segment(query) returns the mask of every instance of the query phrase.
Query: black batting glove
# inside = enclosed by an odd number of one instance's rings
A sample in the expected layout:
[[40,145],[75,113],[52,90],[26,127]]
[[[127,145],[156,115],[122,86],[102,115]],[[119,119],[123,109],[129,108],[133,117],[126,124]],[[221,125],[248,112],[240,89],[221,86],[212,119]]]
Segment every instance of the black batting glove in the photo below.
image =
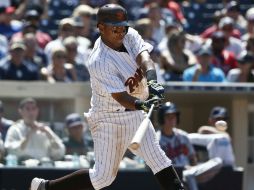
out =
[[162,99],[158,97],[156,97],[156,96],[152,98],[145,101],[140,100],[136,100],[135,102],[135,106],[136,110],[145,110],[143,111],[148,112],[152,105],[153,103],[154,105],[154,107],[155,109],[161,106],[162,104]]
[[163,86],[155,80],[151,80],[147,82],[147,83],[149,90],[149,99],[153,99],[151,98],[156,97],[163,99],[164,99],[164,91],[165,91]]

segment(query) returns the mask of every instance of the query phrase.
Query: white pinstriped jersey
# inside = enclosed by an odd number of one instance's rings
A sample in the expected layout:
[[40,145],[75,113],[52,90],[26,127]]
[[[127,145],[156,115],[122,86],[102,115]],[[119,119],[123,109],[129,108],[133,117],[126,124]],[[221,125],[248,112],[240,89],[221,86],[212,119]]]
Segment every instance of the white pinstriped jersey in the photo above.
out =
[[89,58],[88,64],[88,68],[91,78],[92,96],[90,113],[95,112],[120,112],[125,110],[125,108],[112,98],[111,93],[114,93],[126,91],[133,96],[137,97],[144,100],[148,97],[148,90],[144,74],[135,61],[138,54],[145,50],[151,51],[152,46],[144,41],[138,33],[137,31],[130,27],[127,33],[124,38],[123,43],[125,47],[128,52],[120,52],[112,49],[107,46],[102,42],[101,38],[98,38],[93,49]]
[[[125,36],[123,42],[127,52],[119,52],[112,49],[105,45],[99,37],[96,42],[89,58],[88,65],[92,90],[91,107],[88,113],[83,113],[88,121],[90,130],[94,141],[95,161],[93,168],[89,170],[89,175],[94,189],[99,190],[111,184],[116,177],[120,162],[129,146],[132,138],[145,117],[145,112],[140,110],[130,111],[126,111],[124,107],[110,96],[114,93],[127,91],[131,95],[139,98],[143,100],[147,98],[149,93],[144,74],[136,62],[136,58],[140,52],[147,50],[150,51],[152,46],[144,42],[136,30],[129,28],[128,32]],[[158,139],[156,137],[154,128],[150,122],[146,133],[142,140],[142,144],[138,150],[132,150],[134,154],[139,156],[144,159],[147,164],[152,170],[154,174],[171,165],[171,160],[169,160],[159,145]]]

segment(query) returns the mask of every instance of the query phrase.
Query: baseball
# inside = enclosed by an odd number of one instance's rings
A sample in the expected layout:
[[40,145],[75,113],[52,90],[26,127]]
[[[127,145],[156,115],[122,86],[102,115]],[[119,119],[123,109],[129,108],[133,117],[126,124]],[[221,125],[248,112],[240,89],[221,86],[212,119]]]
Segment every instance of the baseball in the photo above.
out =
[[226,131],[227,127],[227,122],[223,120],[218,120],[220,121],[216,121],[215,126],[219,131]]

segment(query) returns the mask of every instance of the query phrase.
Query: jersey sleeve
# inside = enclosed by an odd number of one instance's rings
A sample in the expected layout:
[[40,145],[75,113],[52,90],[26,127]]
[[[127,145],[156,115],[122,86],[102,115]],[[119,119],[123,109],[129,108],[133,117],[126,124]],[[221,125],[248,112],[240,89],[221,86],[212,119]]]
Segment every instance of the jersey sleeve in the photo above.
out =
[[124,43],[125,47],[127,47],[129,53],[130,51],[132,55],[132,56],[136,58],[141,52],[146,50],[150,52],[152,51],[153,47],[152,45],[147,42],[144,41],[139,33],[134,29],[130,27],[129,26],[128,34],[127,32],[126,37]]
[[195,150],[193,146],[187,136],[186,137],[186,143],[189,150],[189,155],[188,156],[196,155],[195,154]]

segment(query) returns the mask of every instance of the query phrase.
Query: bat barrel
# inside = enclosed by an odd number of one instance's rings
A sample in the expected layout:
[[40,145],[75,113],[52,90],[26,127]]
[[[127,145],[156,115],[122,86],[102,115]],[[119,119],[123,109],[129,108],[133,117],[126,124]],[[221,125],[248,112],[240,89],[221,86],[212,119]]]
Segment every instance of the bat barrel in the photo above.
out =
[[154,104],[152,104],[151,108],[150,108],[148,113],[147,115],[138,128],[131,142],[130,147],[135,150],[137,150],[140,146],[140,144],[142,140],[149,125],[150,119],[149,119],[153,110],[154,106]]

